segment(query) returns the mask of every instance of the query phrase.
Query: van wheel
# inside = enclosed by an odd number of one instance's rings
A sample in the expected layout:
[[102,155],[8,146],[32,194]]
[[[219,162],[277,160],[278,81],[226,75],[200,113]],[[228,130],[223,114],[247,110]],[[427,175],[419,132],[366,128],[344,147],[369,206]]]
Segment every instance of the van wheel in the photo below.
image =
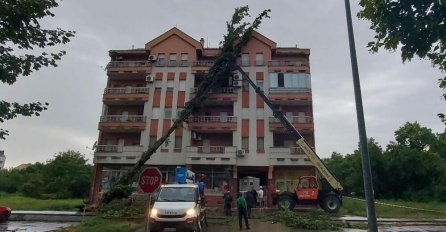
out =
[[336,196],[330,195],[324,198],[322,203],[322,207],[326,212],[331,213],[337,213],[339,210],[341,206],[340,201]]

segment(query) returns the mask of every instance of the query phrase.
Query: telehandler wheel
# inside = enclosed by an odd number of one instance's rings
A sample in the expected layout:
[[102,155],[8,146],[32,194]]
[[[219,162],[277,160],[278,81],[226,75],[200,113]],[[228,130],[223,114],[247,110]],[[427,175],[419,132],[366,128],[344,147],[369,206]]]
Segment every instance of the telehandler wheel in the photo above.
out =
[[340,200],[335,196],[329,195],[324,198],[322,203],[322,207],[326,212],[331,213],[337,213],[339,210],[341,206]]
[[295,206],[295,202],[293,198],[291,196],[287,195],[281,195],[279,196],[278,205],[279,209],[284,210],[286,209],[291,211],[293,210]]

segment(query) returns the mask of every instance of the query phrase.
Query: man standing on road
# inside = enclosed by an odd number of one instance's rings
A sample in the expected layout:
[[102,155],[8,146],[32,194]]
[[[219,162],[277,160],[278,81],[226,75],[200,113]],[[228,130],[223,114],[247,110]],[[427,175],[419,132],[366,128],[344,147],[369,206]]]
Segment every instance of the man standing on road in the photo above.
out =
[[264,207],[263,200],[264,195],[263,188],[261,185],[257,195],[258,197],[258,201],[261,208]]
[[252,214],[250,213],[252,212],[251,209],[256,206],[254,205],[256,204],[254,198],[255,200],[255,198],[250,191],[249,191],[245,193],[245,198],[247,202],[247,215],[250,220]]
[[223,196],[224,202],[224,208],[225,216],[232,216],[231,207],[232,201],[232,197],[230,192],[229,189],[227,189]]
[[238,210],[239,226],[240,230],[242,230],[242,217],[243,217],[245,221],[246,229],[248,230],[250,229],[248,221],[247,212],[247,204],[246,200],[242,194],[242,193],[239,192],[237,196],[238,196],[236,202]]

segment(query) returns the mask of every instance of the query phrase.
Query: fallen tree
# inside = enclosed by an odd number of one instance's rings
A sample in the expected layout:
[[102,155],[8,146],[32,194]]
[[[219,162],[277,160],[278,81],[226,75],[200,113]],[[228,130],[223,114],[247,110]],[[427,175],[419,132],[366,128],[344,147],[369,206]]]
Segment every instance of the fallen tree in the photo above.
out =
[[203,103],[206,99],[206,96],[212,88],[220,87],[223,83],[228,83],[229,78],[232,74],[237,57],[240,57],[242,49],[248,42],[251,38],[252,32],[260,26],[262,19],[269,18],[269,9],[265,10],[258,15],[252,23],[243,22],[243,19],[249,15],[249,6],[236,8],[231,20],[227,22],[227,33],[224,37],[224,39],[220,44],[221,53],[216,59],[213,65],[205,76],[204,80],[198,87],[197,92],[195,97],[186,103],[184,110],[183,110],[167,132],[144,152],[140,158],[128,173],[121,178],[116,185],[111,188],[104,196],[103,201],[106,202],[113,200],[116,187],[122,190],[122,186],[127,186],[132,183],[137,175],[145,164],[156,151],[169,137],[176,129],[183,126],[183,123],[187,123],[190,117]]

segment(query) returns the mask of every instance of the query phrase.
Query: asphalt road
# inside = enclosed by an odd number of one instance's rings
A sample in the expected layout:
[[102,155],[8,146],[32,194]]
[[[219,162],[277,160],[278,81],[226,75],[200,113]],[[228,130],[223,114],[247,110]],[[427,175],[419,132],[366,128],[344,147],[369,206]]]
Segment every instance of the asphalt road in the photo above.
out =
[[6,222],[0,223],[0,231],[22,232],[43,232],[54,231],[77,223],[75,222],[45,222],[25,221],[10,221]]

